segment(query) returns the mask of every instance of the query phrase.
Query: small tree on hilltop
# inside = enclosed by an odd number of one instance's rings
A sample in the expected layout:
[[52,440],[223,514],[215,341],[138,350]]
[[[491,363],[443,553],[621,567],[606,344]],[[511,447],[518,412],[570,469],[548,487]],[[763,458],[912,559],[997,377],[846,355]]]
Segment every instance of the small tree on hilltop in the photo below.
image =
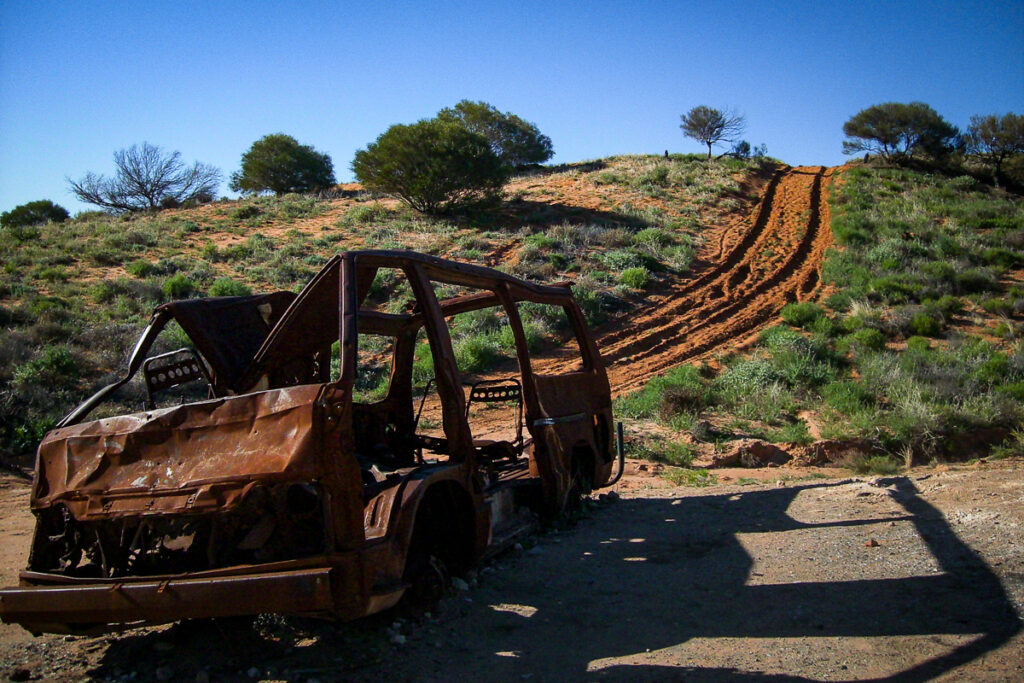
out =
[[508,166],[494,153],[487,139],[458,123],[433,119],[409,125],[393,125],[365,149],[357,152],[351,166],[358,180],[368,189],[395,195],[416,210],[429,214],[442,214],[497,198],[509,174]]
[[967,132],[966,139],[969,151],[977,155],[983,162],[992,167],[995,181],[997,186],[1004,181],[1003,174],[1004,164],[1012,158],[1024,155],[1024,116],[1010,113],[1000,117],[996,115],[973,116]]
[[731,142],[738,139],[742,134],[745,128],[745,119],[741,114],[717,109],[702,105],[693,108],[686,114],[681,116],[682,122],[680,126],[685,136],[692,138],[706,145],[708,150],[708,160],[712,155],[712,145],[724,142]]
[[948,153],[958,136],[957,128],[943,119],[937,112],[928,105],[920,102],[906,103],[884,103],[862,110],[844,124],[843,132],[850,139],[843,141],[843,154],[852,154],[863,152],[875,153],[887,161],[897,161],[911,158],[919,154],[938,157]]
[[89,172],[79,182],[67,179],[72,191],[81,201],[116,211],[135,211],[174,207],[179,205],[211,201],[222,180],[221,171],[215,167],[197,162],[187,167],[181,160],[180,152],[165,153],[160,147],[144,143],[114,153],[115,172],[111,178]]
[[438,115],[437,119],[460,123],[471,131],[484,136],[488,141],[493,151],[506,163],[514,168],[519,168],[532,164],[545,162],[553,156],[553,146],[549,137],[540,133],[536,125],[528,122],[509,112],[502,113],[488,103],[462,100],[453,108],[443,109]]
[[331,158],[326,154],[318,152],[311,146],[301,144],[293,137],[283,134],[270,134],[256,141],[242,157],[241,169],[232,175],[229,187],[235,191],[256,194],[269,191],[279,196],[291,192],[309,192],[329,188],[336,183]]
[[27,226],[50,222],[63,222],[69,218],[69,213],[65,208],[48,200],[39,200],[20,205],[9,211],[0,214],[0,227],[10,228]]

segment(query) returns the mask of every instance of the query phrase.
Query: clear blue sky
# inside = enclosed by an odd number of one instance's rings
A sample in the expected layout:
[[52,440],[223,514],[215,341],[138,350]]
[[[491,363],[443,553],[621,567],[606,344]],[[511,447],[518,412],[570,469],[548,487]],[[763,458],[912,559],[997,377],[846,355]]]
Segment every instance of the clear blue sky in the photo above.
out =
[[1024,112],[1024,1],[922,1],[792,2],[769,1],[585,2],[304,2],[55,2],[44,0],[0,1],[0,211],[37,199],[50,198],[74,212],[85,208],[67,190],[65,177],[79,178],[87,171],[110,173],[114,150],[145,141],[182,153],[184,160],[212,163],[229,175],[253,141],[268,133],[283,132],[332,156],[339,181],[349,180],[352,155],[394,123],[411,123],[465,98],[485,101],[530,120],[553,139],[557,163],[624,153],[698,152],[701,145],[681,136],[679,116],[698,104],[734,108],[747,116],[747,140],[768,145],[768,153],[792,164],[841,164],[842,123],[862,108],[885,101],[924,101],[962,128],[973,114]]

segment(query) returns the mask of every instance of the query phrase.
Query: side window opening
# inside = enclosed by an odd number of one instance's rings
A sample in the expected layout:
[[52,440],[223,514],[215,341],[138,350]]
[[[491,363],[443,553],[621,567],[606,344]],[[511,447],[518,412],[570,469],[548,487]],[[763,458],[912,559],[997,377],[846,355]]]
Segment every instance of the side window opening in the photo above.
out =
[[567,310],[561,306],[531,302],[519,302],[518,307],[531,357],[531,366],[534,373],[541,375],[560,375],[583,371],[584,365],[580,343]]
[[[519,366],[515,337],[505,307],[492,299],[490,305],[447,316],[446,320],[464,399],[465,415],[476,452],[486,468],[493,469],[524,462],[521,458],[525,449],[524,402],[521,370]],[[435,291],[440,300],[463,296],[494,294],[490,290],[435,284]]]
[[387,396],[389,387],[394,353],[395,338],[390,336],[360,333],[358,337],[358,349],[354,401],[367,404],[379,402]]

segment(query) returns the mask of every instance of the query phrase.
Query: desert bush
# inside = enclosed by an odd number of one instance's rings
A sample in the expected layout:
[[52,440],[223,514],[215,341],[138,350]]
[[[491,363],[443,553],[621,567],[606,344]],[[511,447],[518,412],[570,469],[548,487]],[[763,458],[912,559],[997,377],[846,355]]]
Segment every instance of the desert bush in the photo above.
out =
[[791,303],[784,306],[780,313],[783,320],[794,327],[806,328],[825,315],[824,310],[818,305],[812,302],[801,302],[799,303]]
[[162,290],[165,295],[172,299],[182,299],[187,298],[195,292],[196,288],[195,284],[182,273],[177,273],[166,280],[163,285]]
[[485,138],[493,151],[507,167],[514,169],[522,168],[532,164],[540,164],[551,158],[554,153],[550,138],[542,134],[536,126],[509,112],[502,113],[486,102],[477,102],[462,100],[454,107],[441,110],[438,115],[437,120],[460,124],[468,130]]
[[230,185],[232,190],[256,194],[268,191],[280,196],[290,193],[309,192],[329,188],[335,183],[332,161],[328,155],[317,151],[309,145],[302,145],[294,137],[278,133],[267,135],[254,142],[248,151],[242,155],[241,169],[232,175]]
[[637,290],[645,289],[650,280],[649,271],[643,266],[626,269],[620,274],[619,281],[623,286]]
[[212,297],[237,296],[246,296],[252,294],[251,290],[248,286],[229,277],[220,277],[215,280],[209,288],[207,294]]
[[905,160],[917,155],[942,156],[950,151],[952,143],[958,132],[956,128],[946,121],[928,105],[920,102],[907,103],[884,103],[867,108],[856,114],[844,124],[843,131],[847,138],[843,143],[843,153],[848,154],[867,152],[879,155],[887,160]]
[[821,388],[821,394],[827,405],[835,410],[845,413],[851,413],[875,404],[875,395],[862,383],[847,379],[830,382]]
[[850,464],[851,468],[858,474],[892,475],[898,473],[902,470],[902,465],[896,458],[886,455],[874,455],[870,456],[862,456],[854,459]]
[[12,383],[15,387],[36,386],[47,386],[56,388],[77,384],[81,376],[78,370],[79,362],[69,347],[64,345],[46,346],[38,356],[17,368],[14,372]]
[[393,125],[365,149],[357,151],[351,169],[367,189],[395,195],[414,209],[427,214],[445,214],[495,200],[509,177],[508,167],[492,150],[487,139],[460,124],[434,119],[407,125]]
[[252,204],[245,204],[238,207],[232,211],[231,216],[232,220],[239,221],[245,221],[261,215],[262,210],[258,205]]
[[392,211],[378,202],[354,206],[347,211],[344,218],[345,222],[356,224],[363,224],[377,222],[385,220],[390,217]]
[[681,441],[670,441],[665,444],[664,449],[664,460],[671,465],[682,467],[689,467],[691,464],[696,454],[696,448],[692,443]]
[[942,325],[939,320],[925,312],[920,312],[913,316],[909,324],[909,331],[914,335],[926,337],[939,337],[942,333]]
[[506,357],[495,335],[486,334],[463,337],[454,342],[453,349],[459,371],[467,373],[474,373],[486,371]]
[[69,214],[65,208],[48,200],[39,200],[20,205],[11,210],[0,214],[0,228],[23,228],[49,222],[63,222],[69,218]]
[[144,278],[153,274],[155,269],[154,264],[147,260],[143,259],[138,259],[128,264],[125,268],[128,273],[133,276],[139,278]]

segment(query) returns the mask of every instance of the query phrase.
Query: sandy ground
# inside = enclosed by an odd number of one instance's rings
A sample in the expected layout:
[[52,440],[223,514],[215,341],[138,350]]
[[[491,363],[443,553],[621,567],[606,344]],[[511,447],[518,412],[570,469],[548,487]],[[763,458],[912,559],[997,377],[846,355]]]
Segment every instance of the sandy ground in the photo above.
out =
[[[575,524],[541,533],[457,585],[432,614],[414,620],[389,614],[350,624],[265,616],[258,619],[186,623],[99,637],[31,636],[16,626],[0,626],[0,674],[15,680],[435,680],[814,680],[1024,680],[1024,476],[1024,461],[963,467],[916,468],[905,476],[852,478],[837,470],[738,470],[719,473],[746,484],[725,483],[701,489],[676,488],[636,470],[619,484],[617,497],[598,498]],[[9,477],[0,482],[0,560],[3,584],[10,586],[26,559],[31,525],[25,482]]]

